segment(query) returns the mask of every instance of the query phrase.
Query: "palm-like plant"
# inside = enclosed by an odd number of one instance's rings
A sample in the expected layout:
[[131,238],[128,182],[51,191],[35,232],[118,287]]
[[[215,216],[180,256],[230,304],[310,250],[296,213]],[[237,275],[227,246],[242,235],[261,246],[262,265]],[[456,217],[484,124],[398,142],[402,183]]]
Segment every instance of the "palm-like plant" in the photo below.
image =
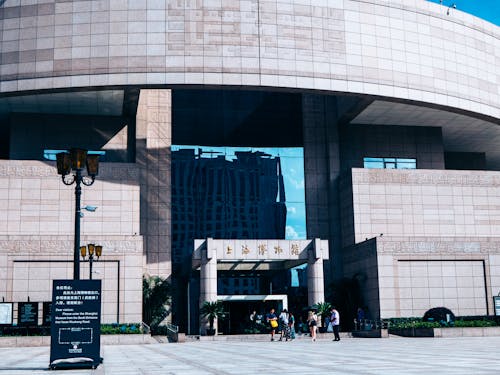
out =
[[200,313],[203,318],[207,318],[209,322],[209,326],[211,331],[213,331],[214,319],[221,319],[225,318],[226,314],[224,311],[222,301],[217,301],[213,302],[205,301],[200,309]]
[[321,316],[321,326],[324,327],[324,323],[327,317],[329,316],[332,306],[329,302],[319,302],[315,304],[315,306],[318,315]]
[[164,279],[158,276],[143,275],[143,318],[144,322],[153,328],[159,325],[169,313],[168,306],[171,301],[171,291],[170,284]]

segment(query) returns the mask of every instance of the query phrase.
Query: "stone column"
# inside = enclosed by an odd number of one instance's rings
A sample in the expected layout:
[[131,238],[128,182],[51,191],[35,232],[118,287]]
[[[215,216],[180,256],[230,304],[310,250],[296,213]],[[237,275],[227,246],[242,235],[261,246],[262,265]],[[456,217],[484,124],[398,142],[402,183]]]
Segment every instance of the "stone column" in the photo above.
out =
[[308,249],[307,284],[308,282],[308,305],[313,305],[319,302],[325,302],[324,286],[323,258],[319,239],[315,239],[312,247]]
[[344,200],[340,199],[341,188],[339,182],[342,169],[341,162],[344,156],[339,129],[347,125],[373,101],[369,98],[363,98],[308,94],[303,94],[302,99],[304,147],[306,214],[307,233],[309,237],[329,239],[330,258],[325,263],[325,276],[327,285],[333,281],[343,276],[342,252],[343,236],[342,231],[346,232],[346,227],[353,226],[353,212],[349,208],[352,204],[352,192],[349,197],[343,196]]
[[162,89],[158,90],[140,90],[136,119],[136,163],[141,167],[140,216],[140,232],[144,239],[145,271],[151,275],[156,275],[166,278],[171,276],[171,173],[170,169],[171,163],[171,90]]
[[[217,251],[213,246],[212,239],[208,238],[206,242],[206,248],[201,250],[200,282],[200,296],[199,305],[201,309],[205,301],[212,302],[217,301]],[[209,324],[208,320],[200,316],[200,328],[201,334],[206,334]],[[217,334],[217,319],[214,322],[214,327]]]
[[333,281],[335,277],[341,277],[342,271],[340,240],[340,216],[338,179],[340,175],[340,161],[337,110],[337,102],[335,97],[331,96],[311,94],[303,94],[302,99],[304,146],[306,213],[307,234],[311,238],[321,238],[329,240],[330,260],[325,262],[327,283]]

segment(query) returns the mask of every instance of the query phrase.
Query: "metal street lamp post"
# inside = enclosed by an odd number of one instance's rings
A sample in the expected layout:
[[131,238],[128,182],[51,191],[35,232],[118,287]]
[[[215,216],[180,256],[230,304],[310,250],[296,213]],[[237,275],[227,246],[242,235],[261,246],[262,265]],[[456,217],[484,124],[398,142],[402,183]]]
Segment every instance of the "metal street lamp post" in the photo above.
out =
[[[74,280],[80,280],[79,258],[80,242],[80,226],[81,210],[80,206],[81,198],[81,183],[88,187],[93,184],[98,173],[99,155],[88,155],[86,150],[73,148],[68,152],[57,153],[57,166],[58,174],[61,175],[62,180],[65,185],[71,185],[75,182],[75,221],[74,244]],[[82,170],[86,167],[88,176],[82,176]]]
[[96,262],[102,254],[102,246],[100,245],[89,244],[86,246],[81,246],[80,249],[80,255],[81,255],[83,259],[85,259],[87,255],[87,247],[88,249],[89,268],[90,270],[89,275],[89,279],[92,280],[92,270],[94,258],[94,253],[96,258]]

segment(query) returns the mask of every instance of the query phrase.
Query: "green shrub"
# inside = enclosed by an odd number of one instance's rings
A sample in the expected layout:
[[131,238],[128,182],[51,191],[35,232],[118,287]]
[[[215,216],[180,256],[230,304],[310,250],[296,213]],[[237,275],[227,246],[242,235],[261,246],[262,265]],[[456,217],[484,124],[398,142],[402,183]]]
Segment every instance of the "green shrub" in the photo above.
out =
[[138,334],[142,333],[141,326],[139,323],[117,324],[115,323],[113,324],[102,324],[101,327],[101,334]]
[[488,327],[495,326],[499,325],[494,319],[486,317],[478,319],[470,320],[466,320],[462,318],[453,322],[448,323],[442,320],[440,321],[432,321],[424,322],[421,318],[413,317],[408,318],[394,318],[386,319],[384,322],[388,324],[389,328],[397,329],[404,328],[429,328],[452,327]]
[[397,329],[414,328],[437,328],[441,327],[440,323],[436,322],[424,322],[419,318],[410,318],[410,319],[395,321],[389,324],[390,329],[391,328]]
[[495,326],[497,325],[495,321],[483,319],[484,320],[470,320],[472,321],[456,320],[455,323],[454,327],[488,327]]

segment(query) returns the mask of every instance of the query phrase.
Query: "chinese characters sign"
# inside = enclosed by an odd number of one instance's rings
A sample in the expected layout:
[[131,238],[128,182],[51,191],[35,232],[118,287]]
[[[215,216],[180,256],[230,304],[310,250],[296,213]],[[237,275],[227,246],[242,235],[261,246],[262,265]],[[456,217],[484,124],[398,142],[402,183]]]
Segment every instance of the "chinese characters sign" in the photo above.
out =
[[101,303],[101,280],[54,280],[53,285],[51,320],[51,349],[50,368],[70,366],[65,364],[65,359],[70,363],[85,359],[88,367],[96,367],[100,362],[100,325]]
[[34,302],[18,302],[18,326],[38,326],[38,303]]

